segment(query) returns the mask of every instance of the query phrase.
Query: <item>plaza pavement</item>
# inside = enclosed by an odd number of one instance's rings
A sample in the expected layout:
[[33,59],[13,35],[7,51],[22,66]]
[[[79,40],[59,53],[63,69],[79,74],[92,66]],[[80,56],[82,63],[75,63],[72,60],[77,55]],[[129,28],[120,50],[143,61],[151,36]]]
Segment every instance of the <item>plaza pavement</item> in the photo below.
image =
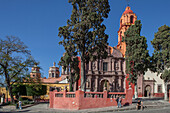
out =
[[[47,103],[42,103],[29,107],[25,108],[21,110],[15,109],[15,107],[11,107],[7,106],[3,108],[0,108],[0,113],[5,113],[3,112],[9,113],[13,113],[18,112],[23,113],[27,112],[38,113],[92,113],[109,112],[118,112],[136,110],[136,103],[138,99],[137,100],[133,100],[133,101],[132,105],[128,106],[123,106],[122,108],[118,108],[115,106],[100,108],[87,109],[81,110],[73,110],[57,109],[50,109],[48,106],[50,105]],[[153,99],[143,98],[138,98],[143,101],[145,107],[144,111],[146,111],[150,109],[162,109],[164,107],[170,107],[170,103],[167,101],[165,101],[161,99],[157,99],[151,98]]]

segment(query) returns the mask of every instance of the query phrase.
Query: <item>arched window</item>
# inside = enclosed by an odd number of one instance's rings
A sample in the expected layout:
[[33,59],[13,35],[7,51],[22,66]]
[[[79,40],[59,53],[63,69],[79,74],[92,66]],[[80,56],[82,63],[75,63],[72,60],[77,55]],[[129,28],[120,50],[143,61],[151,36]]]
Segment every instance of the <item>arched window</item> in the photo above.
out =
[[130,23],[133,23],[133,18],[135,17],[131,16],[130,17]]
[[52,73],[52,77],[54,77],[54,73]]

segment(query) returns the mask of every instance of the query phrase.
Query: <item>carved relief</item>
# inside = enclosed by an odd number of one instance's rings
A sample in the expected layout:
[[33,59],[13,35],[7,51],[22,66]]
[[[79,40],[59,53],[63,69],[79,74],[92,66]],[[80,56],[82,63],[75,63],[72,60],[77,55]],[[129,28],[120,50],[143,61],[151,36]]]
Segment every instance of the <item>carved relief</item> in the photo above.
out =
[[119,66],[118,61],[115,61],[115,67],[114,65],[115,69],[115,70],[119,70]]
[[95,70],[96,68],[96,63],[94,61],[92,64],[92,69]]

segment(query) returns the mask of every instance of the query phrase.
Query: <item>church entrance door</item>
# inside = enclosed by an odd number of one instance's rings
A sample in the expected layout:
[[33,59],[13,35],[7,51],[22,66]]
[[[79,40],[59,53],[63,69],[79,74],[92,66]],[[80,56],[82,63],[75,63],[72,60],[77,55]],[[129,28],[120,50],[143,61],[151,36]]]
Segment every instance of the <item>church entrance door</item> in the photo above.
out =
[[146,97],[150,97],[151,93],[151,87],[152,86],[148,85],[145,87],[144,96]]
[[105,87],[106,87],[107,92],[108,91],[110,87],[109,82],[108,80],[102,80],[100,84],[100,92],[103,92]]

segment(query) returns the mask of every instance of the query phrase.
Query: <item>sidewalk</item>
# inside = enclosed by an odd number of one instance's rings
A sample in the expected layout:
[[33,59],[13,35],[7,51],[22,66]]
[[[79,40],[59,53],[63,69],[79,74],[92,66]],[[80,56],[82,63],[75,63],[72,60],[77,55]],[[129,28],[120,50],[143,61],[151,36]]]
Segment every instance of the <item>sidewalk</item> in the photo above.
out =
[[[48,104],[46,103],[42,103],[35,105],[31,107],[25,108],[24,107],[23,105],[24,110],[23,108],[22,110],[14,109],[16,107],[9,106],[3,107],[5,108],[0,108],[0,113],[1,111],[8,112],[19,112],[17,111],[22,112],[45,112],[43,113],[47,112],[58,113],[64,112],[67,113],[65,112],[74,113],[89,113],[106,112],[123,111],[132,110],[136,110],[136,104],[134,99],[134,103],[133,101],[132,105],[128,106],[124,106],[121,108],[117,108],[117,106],[106,107],[102,108],[82,109],[84,110],[73,110],[57,109],[52,109],[48,108]],[[170,103],[167,101],[162,100],[150,99],[138,98],[141,100],[142,100],[145,107],[144,110],[157,108],[170,107]],[[138,100],[137,98],[136,100]]]

